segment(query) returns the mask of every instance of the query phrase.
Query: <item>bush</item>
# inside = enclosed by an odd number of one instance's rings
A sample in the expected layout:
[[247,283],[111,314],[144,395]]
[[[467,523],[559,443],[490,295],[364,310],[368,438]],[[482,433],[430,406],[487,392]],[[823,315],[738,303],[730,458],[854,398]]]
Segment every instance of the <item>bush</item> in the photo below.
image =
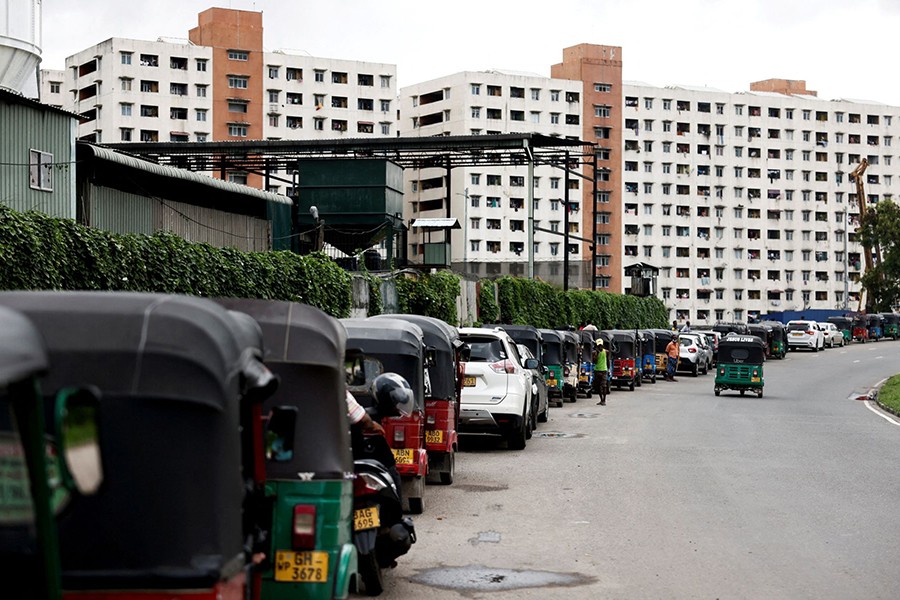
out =
[[310,304],[336,317],[349,316],[351,300],[350,275],[323,254],[300,256],[287,251],[253,253],[189,242],[169,232],[159,232],[151,236],[131,234],[121,235],[79,225],[71,220],[53,218],[37,212],[20,213],[0,205],[0,289],[135,291],[184,294],[212,297],[232,297],[289,300]]
[[460,294],[460,278],[449,271],[439,271],[432,274],[424,274],[414,278],[405,276],[397,279],[397,287],[399,311],[405,314],[416,314],[438,318],[452,325],[458,325],[457,300]]
[[491,281],[486,280],[480,282],[479,287],[480,287],[478,303],[478,319],[479,323],[498,323],[500,318],[500,309],[496,301],[494,283]]

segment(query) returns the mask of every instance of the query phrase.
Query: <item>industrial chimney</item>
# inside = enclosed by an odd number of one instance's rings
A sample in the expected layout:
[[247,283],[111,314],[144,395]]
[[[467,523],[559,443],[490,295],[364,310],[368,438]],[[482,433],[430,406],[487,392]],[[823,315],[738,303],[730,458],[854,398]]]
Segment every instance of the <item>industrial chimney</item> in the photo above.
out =
[[41,0],[0,0],[0,88],[22,93],[30,86],[36,85],[38,68],[41,60]]

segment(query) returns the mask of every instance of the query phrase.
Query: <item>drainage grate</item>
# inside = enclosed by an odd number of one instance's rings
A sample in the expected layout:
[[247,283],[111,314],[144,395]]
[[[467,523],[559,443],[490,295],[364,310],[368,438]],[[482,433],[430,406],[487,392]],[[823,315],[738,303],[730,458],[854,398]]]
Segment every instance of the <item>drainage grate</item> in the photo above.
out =
[[592,583],[595,579],[580,574],[491,568],[474,566],[427,569],[412,577],[413,582],[438,588],[461,591],[499,591],[526,588],[558,586],[567,587]]
[[575,418],[579,418],[592,419],[600,417],[600,413],[573,413],[568,416]]
[[535,432],[533,437],[552,438],[580,438],[584,437],[584,434],[578,433],[552,432]]

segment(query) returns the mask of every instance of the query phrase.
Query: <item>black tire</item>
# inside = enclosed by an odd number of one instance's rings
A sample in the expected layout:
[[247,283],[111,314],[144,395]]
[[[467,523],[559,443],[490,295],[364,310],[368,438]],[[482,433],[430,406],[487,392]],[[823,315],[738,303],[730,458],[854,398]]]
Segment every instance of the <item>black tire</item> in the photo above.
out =
[[455,450],[449,454],[449,471],[442,471],[439,473],[440,483],[443,485],[450,485],[453,483],[455,474]]
[[507,445],[510,450],[521,450],[525,448],[527,443],[526,424],[526,415],[523,413],[522,425],[514,431],[510,432],[507,438]]
[[760,388],[757,392],[758,399],[763,397],[763,390],[761,389]]
[[655,373],[651,376],[651,383],[654,384],[657,382],[657,377]]
[[714,390],[715,396],[720,396],[721,390],[717,389]]
[[591,399],[593,395],[592,389],[588,388],[586,392],[585,396],[587,399]]
[[814,352],[819,352],[819,350],[818,346],[814,346],[813,349]]
[[637,377],[635,383],[636,387],[641,387],[642,385],[642,379],[639,375],[639,377]]
[[424,511],[425,503],[423,497],[410,497],[408,501],[410,514],[422,514]]
[[544,412],[538,414],[538,422],[543,423],[544,423],[548,422],[549,412],[549,402],[548,400],[548,405]]
[[530,440],[533,436],[533,432],[535,428],[535,423],[530,413],[527,418],[527,422],[526,426],[525,433],[526,440]]
[[743,396],[745,395],[745,390],[740,390],[740,395]]
[[691,374],[693,377],[697,377],[699,373],[699,367],[698,363],[693,363],[691,369]]
[[635,384],[634,380],[632,380],[629,385],[629,391],[632,391],[632,393],[635,389]]
[[377,596],[383,593],[384,587],[383,575],[382,570],[378,564],[374,551],[367,554],[358,556],[358,572],[363,584],[367,596]]

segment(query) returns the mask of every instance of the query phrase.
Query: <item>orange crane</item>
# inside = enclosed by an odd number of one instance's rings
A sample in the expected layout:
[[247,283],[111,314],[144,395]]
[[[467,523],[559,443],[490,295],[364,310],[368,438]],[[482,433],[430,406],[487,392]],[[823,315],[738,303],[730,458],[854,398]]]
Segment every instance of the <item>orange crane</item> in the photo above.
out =
[[[863,176],[868,166],[867,158],[863,157],[857,167],[849,174],[849,178],[855,181],[857,192],[857,201],[859,205],[859,225],[857,232],[861,230],[867,216],[866,198],[865,194]],[[863,249],[865,264],[865,269],[864,274],[870,272],[874,269],[873,258],[873,248],[864,244]],[[874,307],[874,298],[865,294],[865,289],[862,289],[860,295],[858,311],[862,310],[864,296],[866,299],[866,313],[869,313]],[[875,262],[880,264],[881,260],[880,248],[876,242],[875,249]]]

